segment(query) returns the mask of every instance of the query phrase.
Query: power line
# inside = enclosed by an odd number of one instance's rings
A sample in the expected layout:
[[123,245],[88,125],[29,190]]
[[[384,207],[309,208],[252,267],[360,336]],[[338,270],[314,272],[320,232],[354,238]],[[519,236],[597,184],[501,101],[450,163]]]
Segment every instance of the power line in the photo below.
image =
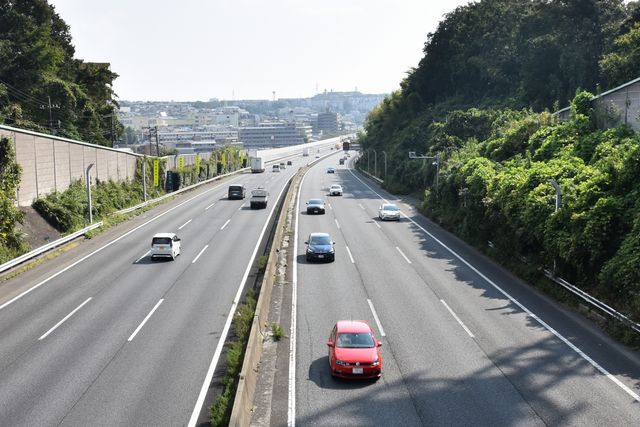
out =
[[36,97],[28,93],[23,91],[16,87],[2,80],[0,80],[0,82],[9,88],[12,89],[19,94],[27,98],[29,98],[33,101],[41,105],[46,105],[47,101],[39,99]]

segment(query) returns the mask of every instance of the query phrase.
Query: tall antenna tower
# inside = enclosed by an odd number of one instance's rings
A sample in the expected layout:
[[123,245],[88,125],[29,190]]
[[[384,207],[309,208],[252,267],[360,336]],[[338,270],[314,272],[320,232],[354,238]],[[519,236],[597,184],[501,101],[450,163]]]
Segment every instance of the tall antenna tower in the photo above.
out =
[[276,99],[276,91],[272,91],[273,101],[274,103]]

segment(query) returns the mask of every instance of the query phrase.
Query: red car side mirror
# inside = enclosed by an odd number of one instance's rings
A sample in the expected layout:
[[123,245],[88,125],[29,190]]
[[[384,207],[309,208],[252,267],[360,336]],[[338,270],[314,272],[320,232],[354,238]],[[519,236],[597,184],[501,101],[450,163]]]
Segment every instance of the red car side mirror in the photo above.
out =
[[382,346],[382,342],[378,341],[377,346],[380,347]]
[[328,341],[327,344],[328,347],[334,347],[334,345],[332,341]]

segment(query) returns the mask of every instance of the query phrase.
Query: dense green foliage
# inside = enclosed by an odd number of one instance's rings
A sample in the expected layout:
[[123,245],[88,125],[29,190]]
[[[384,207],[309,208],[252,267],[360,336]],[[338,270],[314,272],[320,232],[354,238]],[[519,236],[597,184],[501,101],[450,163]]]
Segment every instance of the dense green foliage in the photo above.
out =
[[117,107],[111,83],[118,76],[109,70],[108,64],[88,63],[74,58],[75,51],[71,41],[70,29],[46,0],[0,0],[0,123],[40,131],[51,131],[58,135],[109,146],[123,130],[114,114]]
[[245,350],[249,337],[255,312],[257,301],[254,291],[249,290],[243,303],[238,306],[232,325],[234,336],[226,343],[227,349],[225,366],[226,370],[225,377],[223,381],[223,391],[216,399],[210,408],[211,425],[216,427],[229,425],[229,421],[233,407],[234,398],[238,383],[238,377],[242,368]]
[[0,265],[25,251],[27,246],[20,233],[16,228],[16,223],[22,222],[23,214],[16,205],[17,199],[17,191],[21,178],[21,169],[16,161],[14,148],[10,139],[4,137],[0,139]]
[[[34,209],[54,227],[64,233],[71,232],[86,226],[88,218],[88,205],[86,187],[82,179],[72,183],[68,189],[62,192],[53,192],[44,197],[36,199],[33,204]],[[115,211],[129,207],[142,202],[143,198],[141,184],[125,182],[119,183],[109,181],[107,182],[98,182],[92,189],[92,213],[94,220],[98,220]],[[151,187],[147,189],[153,191]]]
[[[578,89],[596,92],[640,77],[639,49],[640,9],[638,2],[625,3],[615,0],[544,1],[516,0],[485,0],[457,8],[445,17],[435,33],[429,35],[419,66],[411,71],[399,90],[391,94],[370,114],[360,138],[365,154],[360,164],[384,179],[388,190],[424,196],[424,210],[435,219],[507,263],[524,257],[531,266],[557,267],[558,274],[640,320],[640,237],[640,183],[640,137],[624,127],[606,130],[595,128],[600,121],[591,107],[591,94]],[[560,124],[547,111],[571,102],[572,121]],[[555,191],[547,180],[555,179],[562,188],[564,205],[554,213]],[[441,158],[437,167],[432,160],[409,160],[408,151]],[[383,152],[387,162],[388,176],[383,176]],[[370,157],[377,153],[376,172]]]

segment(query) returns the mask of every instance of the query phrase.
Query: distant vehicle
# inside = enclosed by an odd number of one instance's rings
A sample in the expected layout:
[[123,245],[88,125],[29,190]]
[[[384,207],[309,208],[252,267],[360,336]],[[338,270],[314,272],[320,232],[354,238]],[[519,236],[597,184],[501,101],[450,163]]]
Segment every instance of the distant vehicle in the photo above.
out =
[[380,378],[382,371],[382,359],[379,349],[382,343],[376,339],[370,326],[366,321],[348,320],[341,320],[336,323],[331,332],[327,343],[328,349],[328,357],[332,376],[351,379],[358,378]]
[[333,185],[332,184],[329,190],[329,195],[334,196],[340,196],[343,194],[343,190],[341,186],[342,185],[336,184]]
[[339,159],[339,163],[340,165],[344,165],[345,164],[345,160],[346,159],[343,158]]
[[344,143],[343,141],[343,150],[345,151],[349,151],[350,149],[350,143],[349,141],[345,141]]
[[237,199],[244,199],[246,194],[246,188],[241,184],[233,184],[229,186],[228,191],[228,197],[230,200]]
[[306,147],[304,149],[303,147],[302,155],[305,157],[309,156],[309,149],[310,148]]
[[393,220],[400,221],[401,213],[399,208],[394,204],[388,203],[380,206],[379,211],[379,216],[380,220]]
[[328,233],[317,232],[310,234],[305,244],[307,244],[306,255],[306,261],[319,260],[325,260],[331,262],[335,261],[335,254],[334,243]]
[[315,157],[316,159],[320,157],[321,156],[317,155]]
[[310,199],[306,204],[307,204],[307,211],[306,209],[307,214],[325,214],[325,204],[323,200],[318,198],[314,199]]
[[331,167],[327,168],[327,173],[333,174],[334,172],[335,174],[335,168]]
[[173,233],[159,233],[154,235],[152,239],[150,254],[152,262],[155,258],[162,257],[167,257],[173,260],[181,253],[181,239],[177,237],[177,235]]
[[263,158],[259,157],[255,157],[251,158],[251,172],[254,173],[261,173],[265,171]]
[[280,172],[280,165],[276,164],[275,163],[272,167],[272,172]]
[[292,165],[292,161],[290,160],[287,161],[287,166],[291,166]]
[[285,162],[281,162],[280,165],[280,169],[282,170],[286,169],[286,167]]
[[[269,193],[263,187],[259,187],[251,191],[250,206],[251,209],[255,209],[266,208],[268,200]],[[278,165],[273,165],[276,166]]]

